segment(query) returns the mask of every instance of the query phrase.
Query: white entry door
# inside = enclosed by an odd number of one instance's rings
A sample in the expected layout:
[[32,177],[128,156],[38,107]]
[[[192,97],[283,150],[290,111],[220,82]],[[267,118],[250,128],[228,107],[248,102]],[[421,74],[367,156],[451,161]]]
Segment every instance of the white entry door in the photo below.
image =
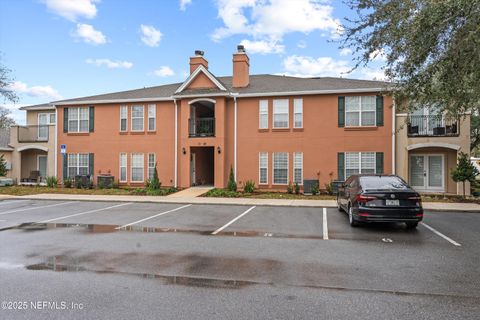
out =
[[443,192],[445,189],[444,183],[445,179],[444,174],[444,156],[440,154],[420,155],[410,155],[410,178],[409,180],[412,187],[419,191],[434,192]]
[[191,171],[191,186],[195,186],[196,184],[196,157],[195,153],[191,153],[191,161],[190,165]]

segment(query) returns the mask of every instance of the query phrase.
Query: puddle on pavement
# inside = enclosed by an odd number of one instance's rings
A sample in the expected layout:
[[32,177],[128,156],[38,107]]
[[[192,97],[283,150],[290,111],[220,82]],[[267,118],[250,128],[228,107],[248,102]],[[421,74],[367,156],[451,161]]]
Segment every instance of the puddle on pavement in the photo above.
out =
[[[88,224],[66,223],[23,223],[16,228],[27,231],[34,231],[56,229],[68,228],[80,230],[89,233],[102,233],[125,232],[162,233],[187,233],[201,235],[212,235],[213,230],[206,231],[202,231],[190,229],[166,228],[160,227],[129,226],[120,228],[120,225]],[[320,240],[324,238],[322,236],[308,235],[296,235],[280,233],[273,233],[261,231],[221,231],[216,236],[253,237],[287,238],[300,239],[313,239]]]
[[161,284],[168,285],[178,285],[195,287],[214,288],[239,289],[250,285],[261,284],[253,281],[246,281],[230,279],[218,279],[197,277],[181,276],[166,275],[146,273],[139,273],[109,270],[110,269],[102,270],[88,269],[76,263],[69,264],[61,263],[66,259],[60,256],[58,257],[51,257],[42,263],[25,266],[26,270],[40,271],[45,270],[59,272],[90,272],[98,274],[107,274],[132,276],[159,281]]

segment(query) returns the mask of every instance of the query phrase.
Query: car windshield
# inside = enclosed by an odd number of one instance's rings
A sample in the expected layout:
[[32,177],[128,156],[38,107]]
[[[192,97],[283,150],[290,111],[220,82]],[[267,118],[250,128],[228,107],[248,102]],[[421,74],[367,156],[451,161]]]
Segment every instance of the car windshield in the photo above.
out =
[[400,178],[393,176],[367,176],[365,177],[360,177],[360,181],[361,185],[364,190],[407,190],[409,189],[408,185],[402,180]]

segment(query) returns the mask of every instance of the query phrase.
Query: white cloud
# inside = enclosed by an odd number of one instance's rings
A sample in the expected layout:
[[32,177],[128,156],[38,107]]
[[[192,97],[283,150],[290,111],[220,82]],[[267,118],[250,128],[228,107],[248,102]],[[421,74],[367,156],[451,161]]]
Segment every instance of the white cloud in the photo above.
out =
[[187,6],[191,4],[192,0],[180,0],[180,9],[181,11],[185,11]]
[[108,68],[122,68],[129,69],[134,66],[132,62],[116,60],[104,59],[87,59],[86,62],[88,64],[92,64],[98,66],[105,66]]
[[369,58],[373,61],[386,61],[387,59],[386,55],[384,51],[385,50],[380,49],[378,50],[376,50],[371,53],[370,52]]
[[283,60],[283,64],[286,74],[303,77],[326,76],[336,76],[338,77],[343,75],[350,70],[348,63],[348,61],[340,60],[336,60],[330,57],[320,57],[316,58],[305,56],[300,56],[294,55],[288,57]]
[[303,49],[307,47],[307,45],[306,41],[302,40],[297,43],[297,47]]
[[33,86],[29,87],[26,83],[20,81],[16,81],[11,85],[10,84],[9,89],[14,91],[20,94],[25,94],[31,97],[40,98],[48,100],[58,100],[63,98],[54,88],[49,85],[45,86]]
[[162,35],[160,31],[156,29],[152,26],[144,25],[143,24],[140,26],[140,30],[142,34],[141,40],[144,43],[148,46],[152,47],[156,47],[159,45]]
[[71,21],[77,21],[78,18],[81,17],[89,19],[95,18],[97,13],[97,9],[95,3],[101,2],[98,0],[44,0],[45,4],[49,10],[58,15]]
[[339,56],[348,56],[352,54],[352,50],[348,48],[345,48],[341,49],[341,50],[339,54],[341,55]]
[[367,67],[363,68],[360,68],[351,73],[356,77],[356,78],[368,80],[388,81],[387,77],[382,69],[378,69]]
[[244,39],[239,43],[245,47],[247,52],[253,54],[257,53],[261,54],[280,53],[284,52],[284,50],[285,46],[277,43],[276,41],[266,41],[262,40],[258,41],[252,41]]
[[300,32],[307,33],[318,30],[332,33],[336,32],[340,23],[338,19],[333,18],[333,7],[321,0],[273,0],[269,1],[261,0],[217,0],[218,14],[219,18],[223,21],[224,26],[216,29],[212,36],[213,41],[218,41],[224,38],[237,34],[246,34],[251,35],[257,38],[264,37],[271,39],[281,40],[284,34],[295,32]]
[[95,45],[104,44],[108,41],[103,33],[99,31],[94,29],[93,26],[86,24],[77,24],[77,28],[75,32],[74,31],[73,36],[79,38],[85,42],[86,43]]
[[175,74],[173,70],[170,67],[166,66],[161,66],[161,67],[153,72],[156,76],[163,77],[167,77],[172,76]]

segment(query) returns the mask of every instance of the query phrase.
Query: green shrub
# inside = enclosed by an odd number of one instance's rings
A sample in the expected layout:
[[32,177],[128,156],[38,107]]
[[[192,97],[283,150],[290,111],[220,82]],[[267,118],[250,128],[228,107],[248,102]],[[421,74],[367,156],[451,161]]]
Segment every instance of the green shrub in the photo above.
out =
[[232,192],[236,192],[237,190],[237,184],[235,180],[233,169],[233,167],[231,167],[227,189]]
[[136,188],[132,190],[130,190],[130,193],[133,195],[146,195],[146,189],[142,188]]
[[204,195],[207,197],[230,197],[228,198],[235,197],[239,197],[240,195],[240,194],[234,191],[231,191],[223,189],[215,189],[217,188],[210,190]]
[[313,185],[311,189],[312,196],[313,195],[317,195],[319,192],[319,187],[318,183],[317,183]]
[[325,186],[326,191],[328,195],[332,195],[333,193],[333,189],[332,182],[328,183],[326,183]]
[[4,154],[0,155],[0,176],[6,176],[7,172],[6,161],[4,158]]
[[52,188],[56,187],[58,183],[58,179],[54,176],[49,176],[48,178],[47,176],[46,182],[48,187],[51,188]]
[[104,181],[102,180],[100,180],[97,185],[97,188],[102,189],[106,188],[105,187]]
[[289,194],[293,194],[293,188],[291,183],[290,180],[287,186],[287,193]]
[[79,180],[75,180],[75,185],[77,189],[81,189],[82,187],[82,183],[81,179],[77,179]]
[[67,188],[71,188],[73,184],[73,180],[69,178],[65,178],[67,179],[64,179],[64,187]]
[[245,183],[244,190],[245,193],[253,193],[255,189],[255,181],[251,180],[247,180]]
[[157,168],[157,166],[155,163],[154,171],[152,179],[148,180],[147,181],[147,189],[152,190],[160,190],[161,186],[161,182],[159,180]]
[[299,182],[295,182],[294,187],[295,194],[299,195],[300,193],[300,187],[298,183]]
[[119,183],[117,182],[113,182],[112,187],[114,189],[119,189]]

